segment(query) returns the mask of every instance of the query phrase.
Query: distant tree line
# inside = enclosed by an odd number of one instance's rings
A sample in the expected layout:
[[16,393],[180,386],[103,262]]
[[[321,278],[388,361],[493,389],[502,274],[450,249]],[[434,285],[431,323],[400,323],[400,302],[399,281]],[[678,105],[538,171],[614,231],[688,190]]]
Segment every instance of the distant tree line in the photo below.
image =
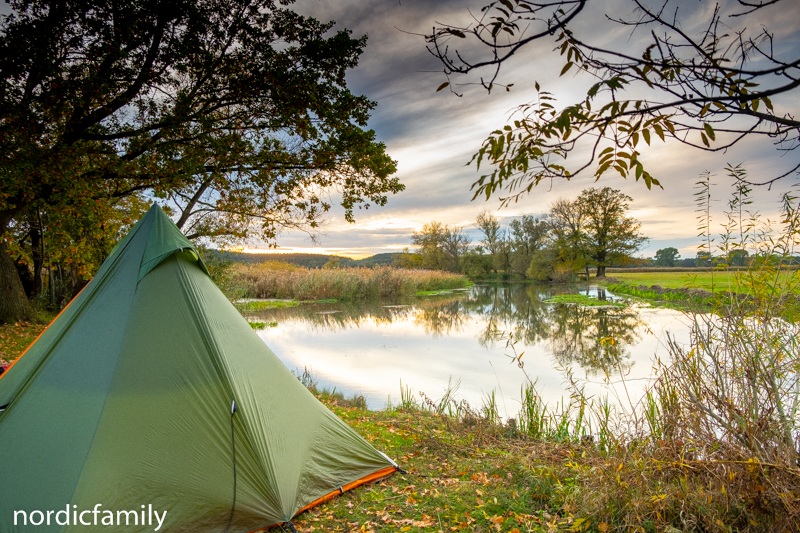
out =
[[307,268],[331,268],[354,267],[370,267],[378,265],[392,265],[400,253],[383,253],[360,259],[354,259],[347,257],[325,254],[297,253],[247,253],[206,249],[204,255],[205,260],[252,264],[273,261],[288,263]]
[[407,268],[429,268],[461,272],[475,278],[498,277],[564,282],[574,278],[581,272],[588,276],[590,267],[596,268],[598,277],[604,277],[606,267],[628,265],[634,261],[633,255],[647,239],[640,232],[641,224],[627,214],[631,198],[617,190],[606,187],[601,189],[587,188],[574,200],[559,199],[552,204],[548,213],[540,216],[526,215],[512,221],[504,228],[495,216],[487,212],[480,213],[474,222],[482,235],[480,242],[474,246],[461,228],[433,221],[411,236],[415,251],[406,250],[398,259],[396,265]]

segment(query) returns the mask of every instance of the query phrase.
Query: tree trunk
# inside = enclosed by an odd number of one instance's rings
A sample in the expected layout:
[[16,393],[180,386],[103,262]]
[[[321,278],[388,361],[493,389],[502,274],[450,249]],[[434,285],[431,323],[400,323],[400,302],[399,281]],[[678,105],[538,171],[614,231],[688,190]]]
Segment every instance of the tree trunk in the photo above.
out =
[[31,298],[37,298],[41,295],[43,287],[43,281],[41,273],[43,266],[43,255],[42,251],[43,247],[41,231],[39,227],[32,224],[31,235],[32,248],[31,246],[33,265],[33,287],[31,295]]
[[6,242],[0,238],[0,324],[17,322],[21,320],[30,320],[35,316],[23,289],[20,279],[13,260],[8,252]]
[[596,278],[604,278],[605,276],[605,272],[606,268],[607,267],[598,265],[597,268],[596,274]]

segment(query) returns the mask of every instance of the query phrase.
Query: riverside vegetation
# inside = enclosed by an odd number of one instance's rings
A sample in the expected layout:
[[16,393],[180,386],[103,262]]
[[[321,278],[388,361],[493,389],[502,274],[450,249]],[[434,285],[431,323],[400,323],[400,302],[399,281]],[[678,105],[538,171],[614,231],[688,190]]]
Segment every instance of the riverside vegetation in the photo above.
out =
[[442,271],[397,269],[384,266],[352,268],[311,269],[271,261],[253,265],[234,264],[219,277],[225,277],[222,284],[228,294],[244,298],[271,298],[305,300],[361,300],[413,296],[420,292],[437,291],[467,287],[471,285],[466,276]]

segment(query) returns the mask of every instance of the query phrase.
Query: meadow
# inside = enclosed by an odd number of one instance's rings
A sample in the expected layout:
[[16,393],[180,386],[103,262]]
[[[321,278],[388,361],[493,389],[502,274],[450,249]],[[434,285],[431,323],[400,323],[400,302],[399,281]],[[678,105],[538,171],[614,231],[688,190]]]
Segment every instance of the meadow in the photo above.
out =
[[[730,291],[748,294],[753,292],[753,277],[756,273],[752,271],[729,271],[725,270],[709,271],[667,271],[662,269],[655,271],[646,271],[614,269],[608,272],[608,276],[628,285],[636,286],[640,285],[649,286],[659,285],[664,288],[677,289],[701,289],[713,292]],[[798,270],[784,270],[779,273],[772,273],[773,283],[778,286],[794,285],[793,281],[798,277]]]

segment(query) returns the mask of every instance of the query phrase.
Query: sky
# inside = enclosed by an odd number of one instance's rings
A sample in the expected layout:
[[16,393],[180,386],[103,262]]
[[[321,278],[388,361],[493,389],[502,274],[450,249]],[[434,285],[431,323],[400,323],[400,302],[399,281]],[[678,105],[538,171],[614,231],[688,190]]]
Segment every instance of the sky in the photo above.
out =
[[[547,47],[522,51],[501,73],[502,82],[515,84],[511,91],[488,92],[473,84],[477,79],[457,79],[459,98],[447,90],[435,91],[445,79],[439,61],[427,52],[422,35],[438,23],[469,24],[470,10],[477,13],[486,0],[299,0],[291,8],[321,20],[336,20],[335,29],[348,28],[356,35],[368,35],[368,43],[359,65],[348,74],[348,85],[354,93],[363,94],[378,103],[369,124],[392,158],[398,161],[398,175],[406,190],[390,197],[386,206],[357,211],[355,224],[346,223],[341,210],[333,209],[315,243],[305,233],[282,233],[278,239],[279,251],[338,254],[357,258],[384,252],[397,252],[411,245],[411,234],[432,220],[462,227],[476,244],[481,238],[473,223],[480,211],[488,210],[506,224],[519,215],[543,215],[557,198],[575,198],[585,188],[610,186],[632,197],[630,214],[642,222],[642,233],[650,238],[638,255],[651,258],[658,249],[674,245],[684,257],[694,257],[699,242],[692,188],[701,172],[710,171],[714,177],[712,224],[722,221],[732,182],[725,174],[725,165],[743,163],[752,178],[757,178],[786,163],[767,141],[745,142],[727,153],[709,154],[672,143],[656,143],[640,157],[665,188],[648,190],[643,183],[607,173],[596,183],[590,173],[568,180],[544,182],[517,203],[501,209],[498,200],[471,200],[470,186],[480,175],[473,166],[466,165],[488,134],[504,125],[516,106],[534,99],[534,80],[566,104],[584,93],[591,80],[569,74],[559,77],[563,61]],[[780,9],[766,15],[763,22],[787,48],[796,50],[800,3],[788,2]],[[635,44],[636,38],[616,27],[598,24],[604,12],[588,12],[574,27],[598,44]],[[768,190],[762,186],[753,193],[753,208],[775,219],[779,197],[798,180],[790,176]],[[590,4],[611,13],[622,13],[631,4],[623,0],[606,0]],[[712,3],[685,2],[681,7],[695,10],[688,19],[703,20]],[[773,103],[787,112],[800,107],[796,93]],[[267,251],[257,243],[248,243],[246,251]]]
[[[479,78],[452,78],[460,97],[447,90],[435,91],[446,80],[440,62],[426,50],[424,35],[435,25],[466,26],[487,0],[297,0],[289,8],[322,21],[336,21],[332,31],[348,28],[355,36],[368,35],[368,43],[357,67],[348,72],[347,83],[353,93],[365,95],[378,104],[368,125],[398,163],[397,176],[407,189],[390,197],[386,206],[355,211],[355,223],[346,223],[342,209],[334,207],[313,240],[304,232],[284,232],[279,237],[277,250],[256,241],[245,243],[244,251],[299,252],[342,255],[357,258],[385,252],[398,252],[411,245],[411,234],[433,220],[462,228],[476,245],[482,234],[475,227],[475,217],[484,210],[493,214],[505,225],[521,215],[542,215],[559,198],[574,199],[585,188],[610,186],[632,197],[630,215],[641,221],[643,234],[650,238],[637,255],[651,258],[659,248],[677,247],[683,257],[693,257],[700,242],[692,193],[702,171],[712,172],[712,222],[718,234],[733,181],[725,173],[726,164],[743,164],[754,181],[774,176],[776,169],[796,164],[800,150],[782,155],[765,139],[740,143],[726,153],[707,154],[672,142],[664,144],[657,141],[639,157],[663,186],[663,190],[607,172],[597,183],[592,177],[593,169],[571,180],[543,182],[519,202],[501,209],[498,199],[472,201],[471,185],[482,174],[466,164],[491,132],[505,125],[517,106],[535,99],[534,82],[557,97],[557,105],[578,101],[593,81],[571,72],[560,78],[563,59],[551,51],[555,43],[525,48],[503,67],[500,82],[514,84],[510,91],[496,90],[489,94],[476,84]],[[640,36],[605,20],[605,15],[630,16],[631,0],[593,0],[574,23],[571,29],[590,43],[634,50]],[[800,44],[800,1],[787,0],[760,12],[758,20],[747,20],[772,32],[777,52],[796,60]],[[688,34],[698,34],[715,4],[728,5],[736,0],[670,0],[667,6],[678,6]],[[793,175],[770,188],[755,188],[752,208],[775,221],[779,197],[799,181]],[[777,112],[796,115],[800,105],[800,91],[772,99]],[[740,19],[725,19],[735,31]],[[0,13],[6,13],[10,7],[0,2]]]

